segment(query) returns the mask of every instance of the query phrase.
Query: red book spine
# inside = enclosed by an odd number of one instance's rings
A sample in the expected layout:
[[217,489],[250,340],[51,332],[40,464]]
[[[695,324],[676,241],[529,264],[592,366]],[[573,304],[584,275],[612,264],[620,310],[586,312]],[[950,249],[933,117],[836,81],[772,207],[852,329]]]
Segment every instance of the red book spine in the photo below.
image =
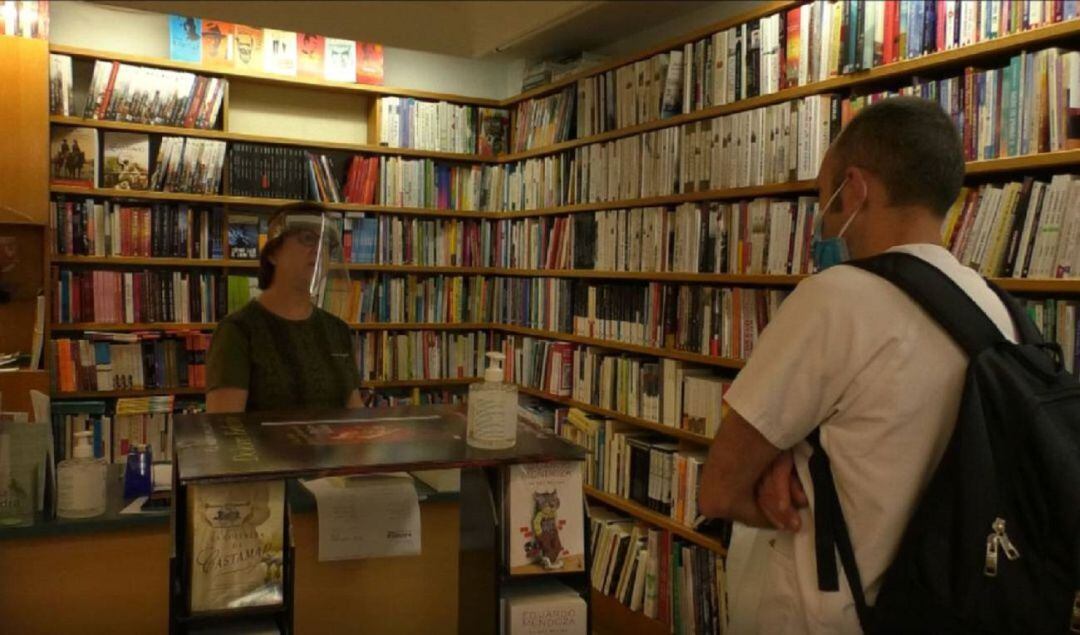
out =
[[[936,22],[935,26],[936,32],[936,44],[935,51],[943,51],[946,47],[945,36],[946,28],[946,4],[945,0],[937,0],[936,7],[935,18]],[[1001,13],[1004,15],[1004,11]]]
[[199,77],[197,81],[197,85],[195,94],[189,105],[188,111],[185,115],[183,122],[183,127],[194,127],[196,113],[198,112],[198,108],[203,99],[208,81],[207,77]]
[[100,103],[94,114],[94,119],[101,119],[107,110],[110,101],[119,67],[119,63],[114,61],[108,82]]

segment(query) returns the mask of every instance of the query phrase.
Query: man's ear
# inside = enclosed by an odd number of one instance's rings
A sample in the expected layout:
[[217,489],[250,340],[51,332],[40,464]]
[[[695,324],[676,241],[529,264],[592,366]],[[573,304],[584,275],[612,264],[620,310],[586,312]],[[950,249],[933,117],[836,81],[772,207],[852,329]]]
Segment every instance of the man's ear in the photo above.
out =
[[856,209],[864,207],[869,197],[869,175],[864,169],[854,166],[849,166],[845,172],[845,177],[847,181],[847,186],[841,194],[844,203],[843,209]]

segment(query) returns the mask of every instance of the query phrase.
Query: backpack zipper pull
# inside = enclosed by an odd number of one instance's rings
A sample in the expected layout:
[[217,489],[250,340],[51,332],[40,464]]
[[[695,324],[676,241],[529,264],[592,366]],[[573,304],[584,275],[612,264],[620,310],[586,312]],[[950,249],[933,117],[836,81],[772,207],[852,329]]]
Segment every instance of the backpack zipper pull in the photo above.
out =
[[1004,551],[1006,556],[1010,560],[1017,560],[1020,556],[1019,552],[1011,542],[1005,531],[1006,521],[1000,517],[995,519],[992,526],[998,542]]
[[994,577],[997,575],[998,557],[998,542],[996,533],[991,533],[987,538],[986,553],[985,557],[984,574],[989,577]]

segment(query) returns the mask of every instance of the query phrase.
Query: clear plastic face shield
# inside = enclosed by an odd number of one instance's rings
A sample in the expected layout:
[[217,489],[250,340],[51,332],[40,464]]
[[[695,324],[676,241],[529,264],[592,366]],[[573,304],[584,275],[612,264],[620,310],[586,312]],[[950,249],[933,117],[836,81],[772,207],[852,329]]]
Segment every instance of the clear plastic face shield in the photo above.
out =
[[349,296],[350,280],[344,257],[342,241],[343,218],[341,213],[306,210],[291,211],[285,210],[276,214],[270,221],[268,229],[268,242],[280,238],[281,242],[276,254],[274,279],[299,290],[304,288],[315,305],[336,315],[342,314]]

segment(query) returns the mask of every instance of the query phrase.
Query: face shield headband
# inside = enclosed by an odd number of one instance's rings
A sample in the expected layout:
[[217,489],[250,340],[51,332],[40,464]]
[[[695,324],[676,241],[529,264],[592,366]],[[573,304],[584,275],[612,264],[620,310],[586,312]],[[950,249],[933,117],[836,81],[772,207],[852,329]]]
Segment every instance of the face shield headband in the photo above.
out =
[[[307,209],[279,211],[270,221],[267,234],[268,242],[278,239],[291,255],[288,261],[279,258],[279,266],[286,261],[290,271],[279,271],[274,275],[290,276],[297,285],[302,281],[313,302],[318,306],[329,309],[336,295],[347,292],[349,279],[343,256],[342,239],[343,218],[340,213]],[[292,241],[296,244],[289,244],[285,242]]]

